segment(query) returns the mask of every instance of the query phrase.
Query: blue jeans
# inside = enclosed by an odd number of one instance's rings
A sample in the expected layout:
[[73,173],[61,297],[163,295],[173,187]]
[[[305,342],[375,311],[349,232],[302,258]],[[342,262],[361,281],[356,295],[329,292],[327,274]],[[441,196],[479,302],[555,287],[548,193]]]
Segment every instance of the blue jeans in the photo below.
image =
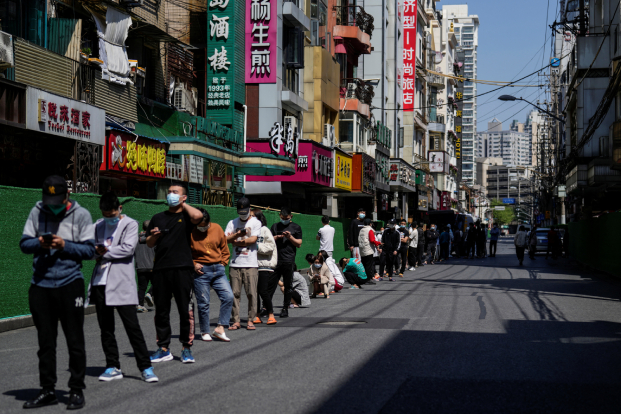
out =
[[212,265],[203,265],[202,269],[203,275],[197,275],[194,281],[195,291],[200,319],[201,334],[206,334],[210,333],[210,320],[209,316],[210,306],[210,287],[213,288],[221,302],[218,325],[228,326],[230,320],[234,297],[229,281],[227,279],[224,266],[220,264],[214,264]]

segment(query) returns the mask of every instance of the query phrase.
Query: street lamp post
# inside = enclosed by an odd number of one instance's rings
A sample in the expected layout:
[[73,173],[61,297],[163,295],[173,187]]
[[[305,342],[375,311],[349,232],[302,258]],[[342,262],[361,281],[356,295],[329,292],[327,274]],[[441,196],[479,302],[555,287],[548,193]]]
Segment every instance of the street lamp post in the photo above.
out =
[[565,123],[565,121],[552,113],[520,97],[520,98],[515,97],[511,95],[501,95],[498,99],[502,101],[513,101],[520,100],[526,102],[531,105],[555,119],[562,123]]

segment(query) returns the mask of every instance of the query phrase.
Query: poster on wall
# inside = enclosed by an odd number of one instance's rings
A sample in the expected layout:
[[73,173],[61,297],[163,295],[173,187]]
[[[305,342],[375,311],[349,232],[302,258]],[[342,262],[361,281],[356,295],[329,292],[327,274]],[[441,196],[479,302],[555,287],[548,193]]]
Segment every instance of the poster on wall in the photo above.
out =
[[449,157],[447,153],[443,151],[428,151],[429,166],[430,172],[435,173],[442,173],[447,174],[449,171]]
[[127,134],[121,132],[113,131],[108,135],[106,149],[106,167],[102,169],[156,178],[165,178],[167,175],[166,148],[167,144],[161,143],[145,138]]
[[415,90],[416,53],[417,33],[417,4],[418,0],[405,0],[403,15],[403,108],[404,112],[410,112],[414,110]]
[[245,31],[245,83],[276,83],[277,77],[277,29],[278,25],[277,10],[277,0],[246,0]]

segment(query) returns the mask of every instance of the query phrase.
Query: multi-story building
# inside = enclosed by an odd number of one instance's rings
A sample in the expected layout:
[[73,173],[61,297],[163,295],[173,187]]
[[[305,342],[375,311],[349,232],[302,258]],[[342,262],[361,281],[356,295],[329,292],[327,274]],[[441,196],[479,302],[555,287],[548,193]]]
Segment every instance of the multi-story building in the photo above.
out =
[[[448,31],[452,25],[459,46],[464,50],[465,58],[463,65],[463,76],[468,79],[477,79],[477,63],[479,19],[477,15],[469,15],[468,4],[463,5],[443,5],[442,12],[444,30]],[[462,140],[462,178],[465,183],[473,184],[476,178],[475,159],[477,124],[477,84],[469,80],[465,80],[464,85],[463,99]]]
[[503,131],[501,122],[495,118],[488,124],[488,130],[478,134],[477,139],[478,146],[477,153],[482,157],[497,157],[502,158],[504,165],[511,166],[530,166],[531,153],[530,144],[530,135],[526,132],[520,132],[512,129]]
[[529,134],[531,152],[530,150],[530,161],[529,165],[533,166],[535,170],[537,170],[542,160],[542,152],[545,153],[548,148],[547,130],[545,127],[545,120],[547,116],[540,114],[538,110],[534,110],[529,113],[525,124],[524,125],[524,131]]
[[496,199],[511,198],[515,199],[515,204],[522,204],[532,206],[532,202],[535,184],[532,178],[531,169],[524,167],[509,167],[505,165],[499,165],[490,158],[484,159],[479,158],[476,162],[485,167],[481,169],[481,173],[486,172],[485,190],[486,194],[489,199]]

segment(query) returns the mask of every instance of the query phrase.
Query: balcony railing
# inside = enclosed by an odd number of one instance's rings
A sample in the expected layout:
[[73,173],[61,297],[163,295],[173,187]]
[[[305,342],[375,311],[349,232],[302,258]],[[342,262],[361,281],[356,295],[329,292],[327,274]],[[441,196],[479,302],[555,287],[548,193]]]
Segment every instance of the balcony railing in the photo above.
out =
[[374,17],[371,15],[365,12],[364,8],[360,6],[348,5],[350,6],[333,6],[337,13],[336,20],[336,25],[347,26],[357,26],[365,33],[367,33],[371,38],[374,27]]
[[445,88],[444,77],[438,75],[432,74],[428,74],[427,77],[427,83],[434,87],[439,88],[437,89],[441,89]]
[[357,99],[365,104],[370,105],[375,94],[373,86],[371,84],[367,83],[360,79],[356,78],[345,78],[341,80],[340,97],[342,98],[353,99]]

